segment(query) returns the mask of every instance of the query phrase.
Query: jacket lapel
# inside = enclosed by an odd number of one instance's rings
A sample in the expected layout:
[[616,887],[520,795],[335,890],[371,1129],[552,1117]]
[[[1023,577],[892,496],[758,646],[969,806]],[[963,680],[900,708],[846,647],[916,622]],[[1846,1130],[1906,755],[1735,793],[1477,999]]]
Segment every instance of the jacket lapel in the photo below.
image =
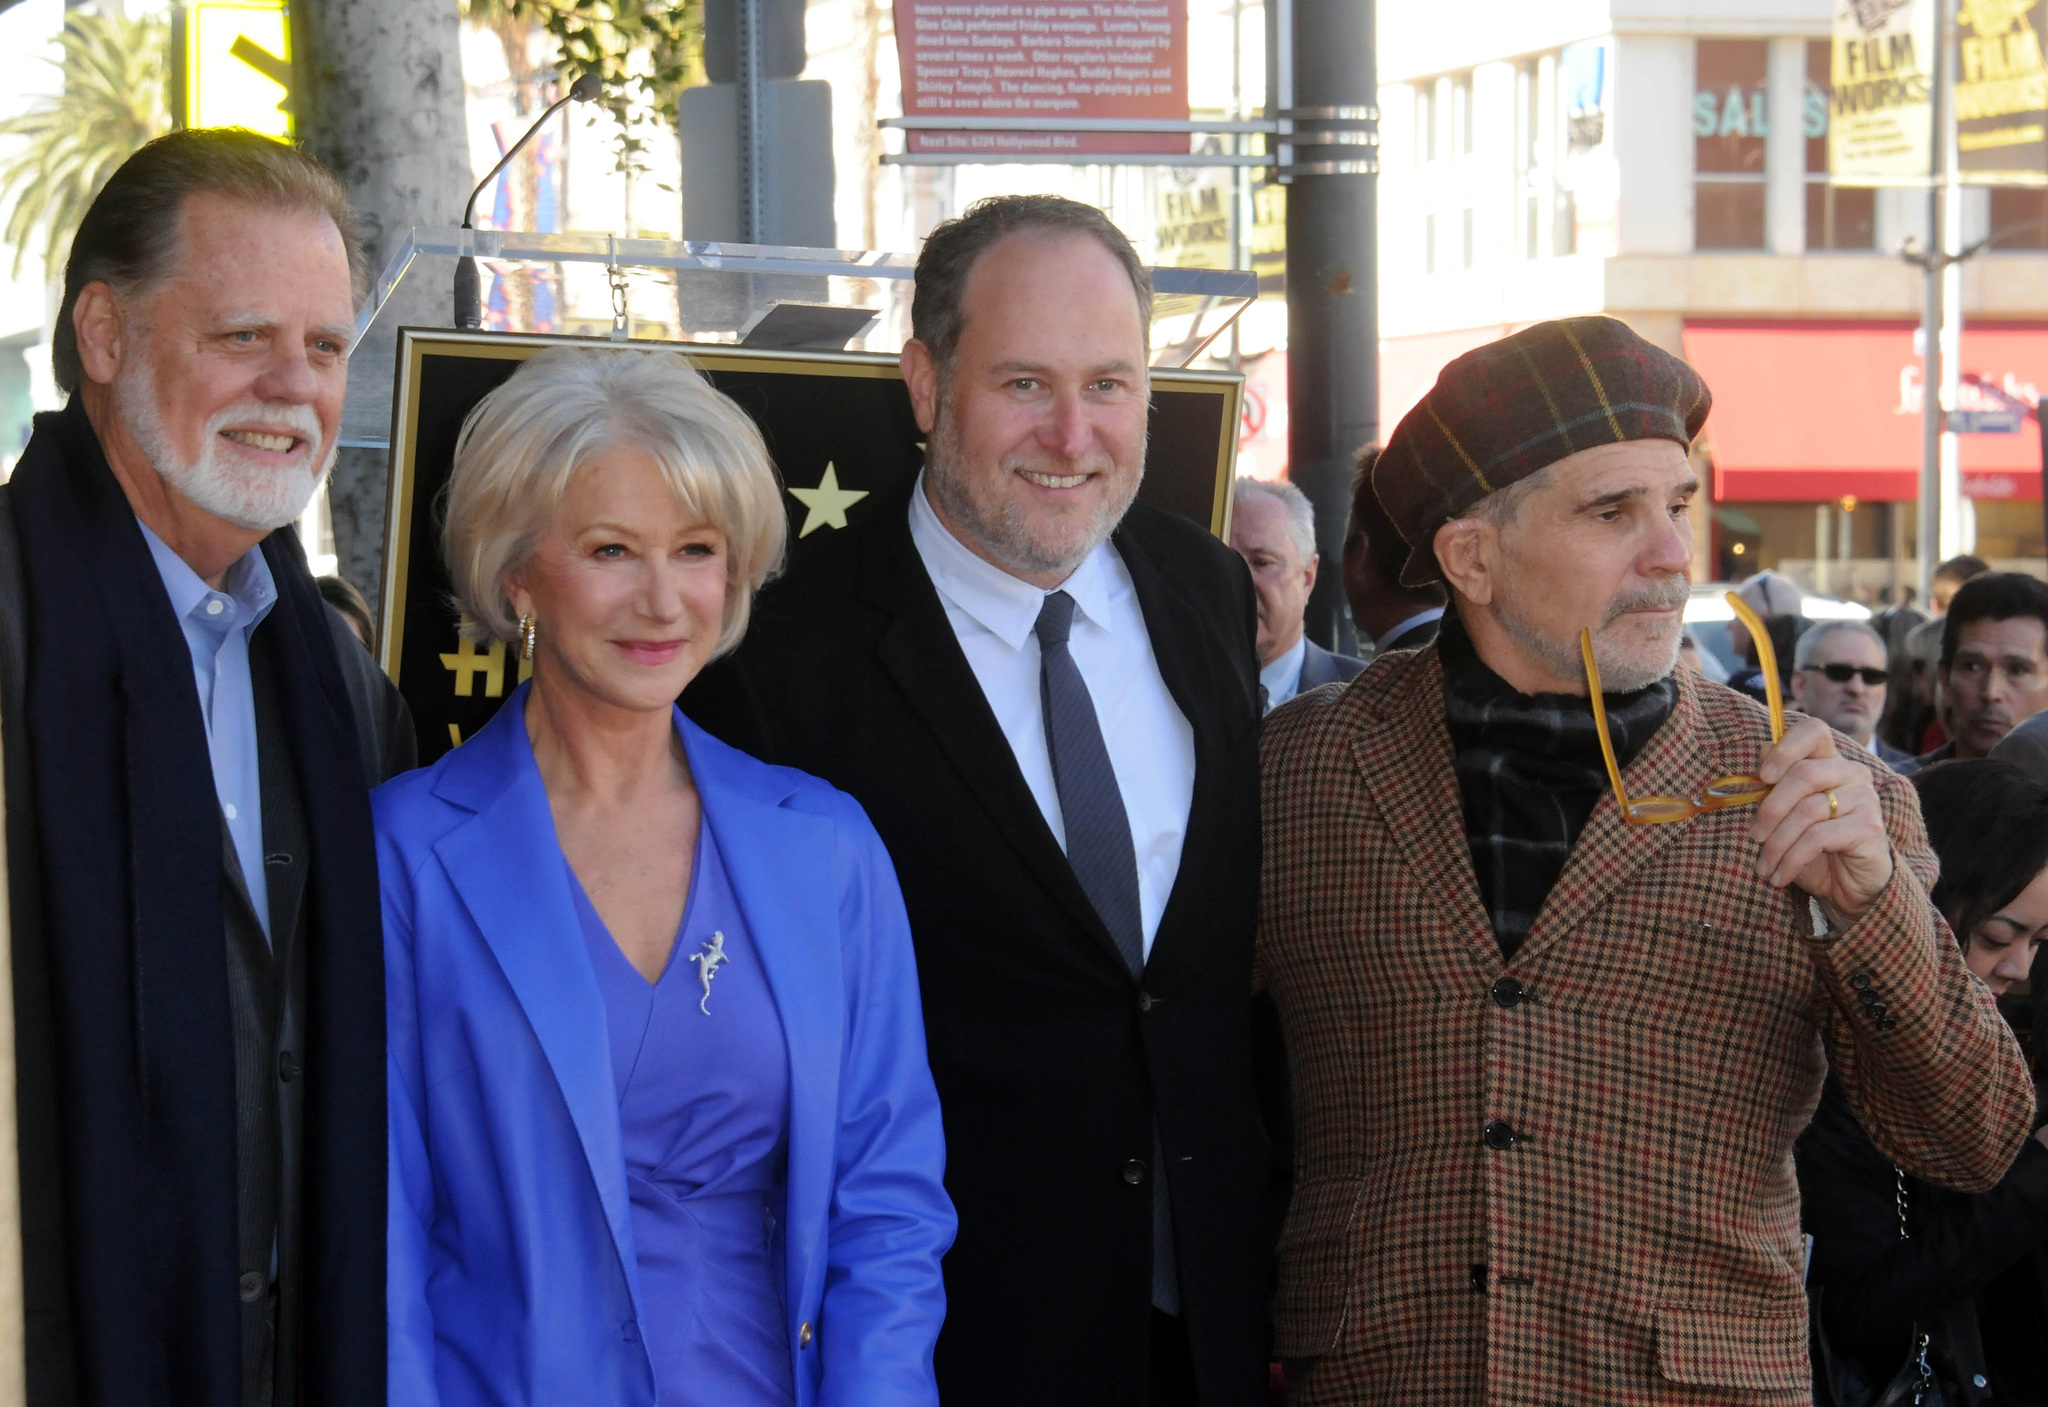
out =
[[[1202,648],[1203,615],[1168,579],[1130,529],[1128,519],[1112,540],[1130,575],[1162,681],[1193,732],[1195,775],[1181,853],[1186,854],[1199,818],[1213,807],[1219,769],[1215,762],[1231,744],[1226,719],[1219,711],[1219,704],[1234,684],[1216,670],[1216,651]],[[1183,887],[1178,872],[1156,932],[1148,966],[1159,958],[1169,934],[1180,926]],[[1263,699],[1247,698],[1243,718],[1247,728],[1254,728],[1263,710]]]
[[1326,683],[1335,682],[1336,674],[1331,655],[1312,641],[1307,640],[1296,693],[1305,693]]
[[1087,898],[1023,778],[1014,755],[961,648],[908,530],[908,509],[881,509],[882,529],[872,541],[862,575],[866,600],[894,618],[876,645],[878,656],[967,785],[1026,867],[1080,925],[1098,938],[1101,950],[1121,971],[1128,971],[1114,941]]
[[477,811],[473,819],[445,836],[433,846],[445,871],[510,984],[544,1052],[577,1133],[637,1306],[640,1297],[606,1010],[586,949],[545,791],[534,760],[523,717],[527,686],[521,685],[484,729],[453,754],[434,790],[445,799]]
[[1350,740],[1354,759],[1417,886],[1430,898],[1484,969],[1497,972],[1503,959],[1481,900],[1466,833],[1448,731],[1443,721],[1442,669],[1433,647],[1409,661],[1404,677],[1387,693],[1378,717],[1362,725]]
[[709,824],[781,1022],[787,1052],[790,1095],[786,1233],[791,1292],[786,1305],[792,1328],[821,1293],[825,1254],[814,1233],[828,1222],[834,1171],[839,1069],[844,1020],[839,917],[834,902],[835,836],[829,820],[782,805],[795,789],[678,715],[679,729]]
[[[1516,957],[1518,965],[1537,960],[1697,822],[1697,817],[1661,825],[1632,825],[1624,821],[1611,789],[1598,802]],[[1718,774],[1700,739],[1705,726],[1690,678],[1680,671],[1678,700],[1671,714],[1623,774],[1624,785],[1631,798],[1652,795],[1693,796]]]

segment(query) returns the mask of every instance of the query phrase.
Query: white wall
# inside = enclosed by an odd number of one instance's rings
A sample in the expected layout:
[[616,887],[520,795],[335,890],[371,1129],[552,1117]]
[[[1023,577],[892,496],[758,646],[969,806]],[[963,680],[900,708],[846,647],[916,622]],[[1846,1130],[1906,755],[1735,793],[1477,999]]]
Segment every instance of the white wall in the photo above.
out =
[[1609,0],[1464,0],[1454,5],[1438,0],[1382,0],[1377,11],[1377,66],[1381,84],[1462,69],[1543,51],[1611,31]]
[[1612,110],[1615,154],[1620,173],[1618,251],[1622,255],[1689,252],[1693,245],[1693,143],[1689,114],[1694,81],[1694,46],[1689,37],[1622,35],[1615,42]]
[[1753,38],[1826,34],[1832,25],[1833,0],[1613,0],[1613,21],[1616,32],[1684,36],[1702,35]]

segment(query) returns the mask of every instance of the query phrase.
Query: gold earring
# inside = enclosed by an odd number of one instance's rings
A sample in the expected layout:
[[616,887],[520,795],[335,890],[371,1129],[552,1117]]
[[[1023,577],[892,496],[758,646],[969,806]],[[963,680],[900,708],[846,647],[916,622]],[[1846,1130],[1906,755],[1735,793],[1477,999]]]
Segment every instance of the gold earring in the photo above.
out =
[[537,631],[535,617],[530,613],[521,615],[518,625],[522,658],[529,661],[533,659]]

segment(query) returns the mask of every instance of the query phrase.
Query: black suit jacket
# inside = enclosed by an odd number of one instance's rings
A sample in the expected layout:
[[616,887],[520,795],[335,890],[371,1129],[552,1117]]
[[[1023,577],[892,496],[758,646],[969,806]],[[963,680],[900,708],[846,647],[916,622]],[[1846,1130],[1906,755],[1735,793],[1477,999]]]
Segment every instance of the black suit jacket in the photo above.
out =
[[1142,978],[1133,978],[1047,827],[954,634],[909,533],[907,495],[898,494],[862,522],[804,550],[788,577],[763,592],[745,645],[689,689],[682,706],[713,733],[763,758],[823,776],[862,802],[892,853],[916,943],[931,1062],[945,1115],[949,1189],[960,1215],[959,1239],[946,1261],[948,1312],[936,1362],[948,1406],[1140,1403],[1151,1313],[1153,1128],[1164,1150],[1187,1330],[1205,1407],[1264,1402],[1274,1157],[1255,1089],[1250,989],[1259,859],[1256,736],[1259,717],[1252,592],[1241,560],[1192,522],[1134,507],[1113,540],[1130,572],[1165,683],[1194,730],[1197,776],[1179,873]]

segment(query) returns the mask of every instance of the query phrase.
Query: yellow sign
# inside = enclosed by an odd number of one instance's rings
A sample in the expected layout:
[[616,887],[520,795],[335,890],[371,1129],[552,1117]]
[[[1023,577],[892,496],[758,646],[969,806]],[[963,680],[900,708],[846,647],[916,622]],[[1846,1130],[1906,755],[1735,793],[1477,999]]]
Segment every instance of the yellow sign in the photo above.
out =
[[1188,168],[1169,168],[1161,181],[1157,198],[1156,221],[1157,263],[1167,266],[1224,269],[1234,267],[1231,234],[1232,183],[1228,175],[1220,177]]
[[2048,53],[2044,53],[2043,30],[2048,27],[2048,6],[2041,0],[1961,0],[1958,15],[1959,65],[1957,99],[1960,178],[1976,184],[2048,184]]
[[1259,291],[1262,296],[1284,292],[1286,267],[1286,186],[1271,184],[1257,187],[1253,195],[1255,216],[1250,245],[1250,263],[1259,276]]
[[1831,110],[1828,131],[1830,181],[1843,186],[1924,185],[1930,172],[1932,75],[1935,0],[1835,0],[1831,65]]
[[283,3],[254,3],[196,3],[185,6],[183,27],[184,105],[183,121],[189,127],[239,126],[282,140],[293,135],[288,103],[291,74],[289,29]]

